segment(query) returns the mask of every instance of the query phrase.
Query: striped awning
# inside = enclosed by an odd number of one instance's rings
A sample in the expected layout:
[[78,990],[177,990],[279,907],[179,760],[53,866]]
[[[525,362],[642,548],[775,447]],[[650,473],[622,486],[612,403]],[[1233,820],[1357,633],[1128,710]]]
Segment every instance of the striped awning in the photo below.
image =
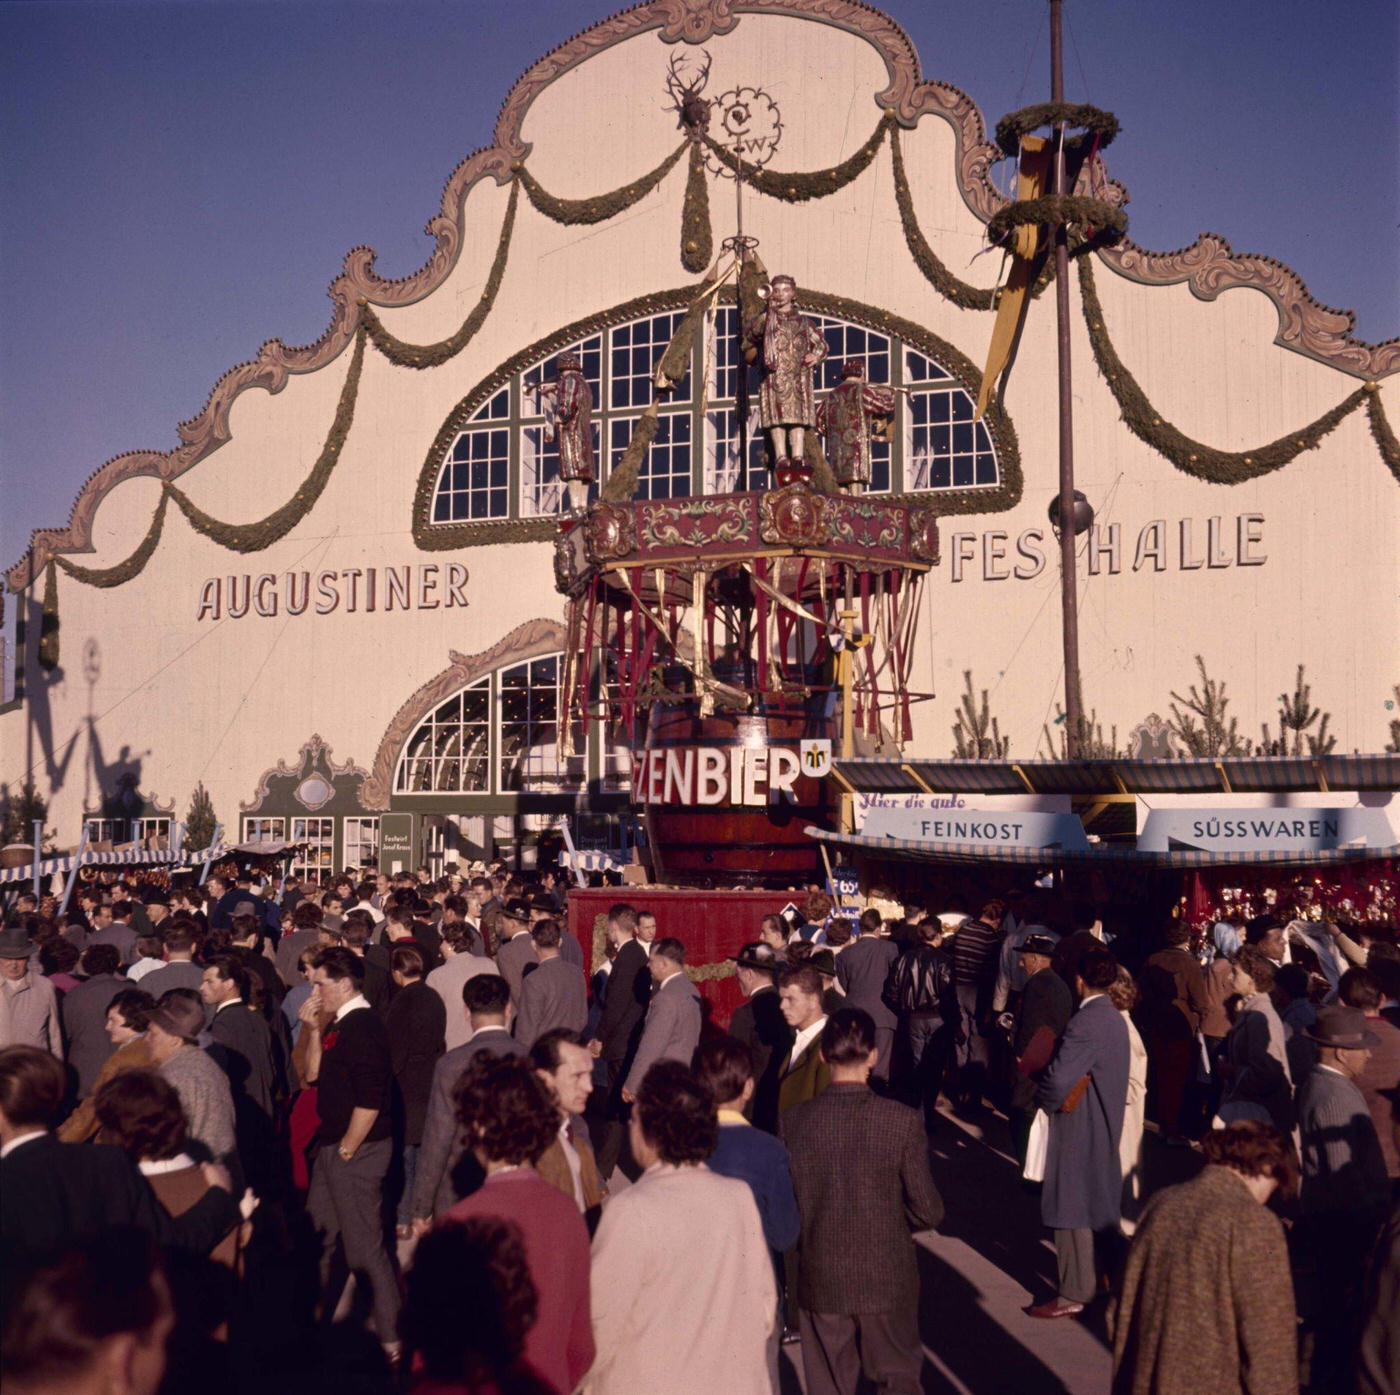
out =
[[833,764],[837,780],[855,793],[1056,794],[1087,797],[1118,794],[1400,791],[1400,754],[1374,755],[1332,755],[1316,758],[1274,757],[1241,757],[1214,759],[1072,761],[1055,760],[1001,761],[937,760],[894,757],[838,759]]
[[936,843],[886,837],[843,834],[808,826],[805,831],[810,837],[833,848],[891,857],[897,860],[934,863],[976,864],[994,862],[1049,868],[1059,865],[1092,865],[1185,870],[1219,866],[1271,865],[1276,866],[1310,866],[1400,858],[1400,845],[1377,848],[1235,852],[1228,853],[1181,848],[1163,852],[1144,851],[1132,846],[1099,844],[1081,850],[959,843]]
[[[187,866],[198,865],[222,855],[226,850],[221,846],[208,855],[203,851],[187,855],[179,855],[168,849],[132,847],[109,850],[86,849],[81,856],[81,866],[168,866],[178,863]],[[77,857],[76,851],[44,857],[37,868],[37,876],[47,877],[57,873],[66,874],[72,871]],[[33,881],[36,875],[35,865],[31,863],[22,866],[0,869],[0,885]]]

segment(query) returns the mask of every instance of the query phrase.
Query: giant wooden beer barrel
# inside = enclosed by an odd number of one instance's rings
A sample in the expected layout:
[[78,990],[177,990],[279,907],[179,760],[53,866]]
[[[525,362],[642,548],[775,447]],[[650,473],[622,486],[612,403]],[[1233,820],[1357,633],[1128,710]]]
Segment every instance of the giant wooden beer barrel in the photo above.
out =
[[646,818],[656,879],[674,884],[707,887],[790,887],[819,879],[820,849],[803,831],[808,824],[830,826],[825,775],[830,767],[834,719],[821,708],[722,712],[701,718],[696,701],[690,700],[652,705],[645,747],[634,754],[632,799]]

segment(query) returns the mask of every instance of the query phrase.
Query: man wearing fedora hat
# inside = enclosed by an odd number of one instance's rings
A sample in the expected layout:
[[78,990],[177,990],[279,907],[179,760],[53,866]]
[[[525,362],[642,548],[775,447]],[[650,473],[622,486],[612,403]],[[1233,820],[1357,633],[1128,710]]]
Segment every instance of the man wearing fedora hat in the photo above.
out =
[[510,986],[512,1001],[519,1010],[523,977],[527,966],[538,963],[538,957],[530,931],[530,910],[528,902],[521,897],[509,900],[500,915],[501,927],[501,943],[496,955],[498,971]]
[[64,1052],[55,990],[48,979],[32,970],[30,960],[33,948],[22,926],[11,926],[0,933],[0,1048],[20,1045],[33,1046],[47,1051],[62,1061]]
[[1037,1109],[1036,1090],[1075,1011],[1072,991],[1051,965],[1059,941],[1049,934],[1032,933],[1017,948],[1026,981],[1012,1025],[1012,1051],[1014,1058],[1014,1076],[1008,1114],[1017,1157],[1024,1168],[1032,1122]]
[[766,1132],[777,1133],[778,1098],[782,1067],[796,1035],[783,1017],[776,979],[784,963],[771,945],[761,940],[744,945],[734,960],[737,980],[746,1000],[731,1017],[730,1034],[747,1046],[753,1061],[754,1087],[747,1112],[752,1123]]
[[1356,1346],[1365,1261],[1387,1212],[1389,1185],[1384,1158],[1366,1100],[1356,1083],[1377,1041],[1359,1008],[1338,1005],[1322,1008],[1314,1029],[1307,1034],[1316,1046],[1317,1061],[1297,1093],[1297,1116],[1300,1145],[1302,1234],[1317,1267],[1319,1302],[1315,1319],[1317,1343],[1314,1376],[1318,1390],[1338,1390]]

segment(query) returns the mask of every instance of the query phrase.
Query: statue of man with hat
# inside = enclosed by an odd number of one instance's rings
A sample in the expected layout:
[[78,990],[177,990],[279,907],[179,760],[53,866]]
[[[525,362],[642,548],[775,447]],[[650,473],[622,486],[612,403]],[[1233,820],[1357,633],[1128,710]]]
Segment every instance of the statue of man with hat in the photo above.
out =
[[591,417],[593,406],[592,390],[584,374],[580,354],[566,350],[557,358],[555,379],[535,388],[537,399],[552,398],[552,416],[546,428],[546,438],[557,441],[559,453],[559,477],[566,485],[569,508],[578,511],[586,507],[589,487],[595,479]]
[[744,340],[747,362],[761,358],[763,374],[760,391],[760,422],[769,437],[774,473],[788,473],[781,468],[786,461],[799,465],[803,460],[806,429],[814,425],[815,411],[812,372],[827,357],[827,344],[811,320],[801,314],[796,304],[797,285],[791,276],[783,274],[772,277],[766,308],[746,326]]

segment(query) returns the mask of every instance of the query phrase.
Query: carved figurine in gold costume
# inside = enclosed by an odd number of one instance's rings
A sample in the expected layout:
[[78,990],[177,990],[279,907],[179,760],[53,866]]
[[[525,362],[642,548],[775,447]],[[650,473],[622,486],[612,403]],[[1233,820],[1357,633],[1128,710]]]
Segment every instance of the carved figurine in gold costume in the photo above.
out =
[[553,397],[552,417],[546,427],[546,438],[557,440],[559,451],[559,476],[565,484],[570,508],[577,511],[587,507],[589,488],[595,478],[591,417],[593,401],[590,385],[584,375],[580,356],[566,351],[557,359],[557,378],[534,389],[539,398]]
[[860,494],[871,484],[872,427],[875,422],[893,416],[896,398],[894,388],[866,383],[864,362],[852,359],[842,365],[840,385],[828,394],[817,407],[816,428],[824,437],[826,456],[838,484],[849,493]]
[[748,361],[761,361],[763,374],[760,391],[760,422],[768,436],[775,473],[785,461],[802,462],[806,430],[815,424],[813,370],[826,358],[827,344],[810,319],[801,314],[796,304],[797,285],[790,275],[773,276],[766,308],[745,326],[744,342]]

